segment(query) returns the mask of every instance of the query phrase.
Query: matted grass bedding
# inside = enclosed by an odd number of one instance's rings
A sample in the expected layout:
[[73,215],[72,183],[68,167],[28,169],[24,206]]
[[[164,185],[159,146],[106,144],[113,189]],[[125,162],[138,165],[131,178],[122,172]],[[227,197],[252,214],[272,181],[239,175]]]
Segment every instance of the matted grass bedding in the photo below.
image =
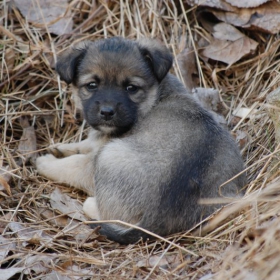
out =
[[[1,53],[0,86],[1,91],[0,110],[1,157],[0,166],[2,171],[0,195],[0,279],[204,279],[280,279],[280,218],[279,144],[275,139],[274,125],[267,110],[272,107],[277,113],[278,107],[266,103],[266,96],[280,86],[279,35],[269,35],[254,31],[243,31],[259,43],[257,52],[240,60],[229,67],[225,64],[203,58],[197,44],[199,40],[210,36],[196,19],[196,9],[187,7],[182,1],[123,1],[112,1],[92,2],[72,0],[69,7],[74,23],[72,35],[58,35],[43,32],[44,28],[28,23],[17,9],[8,9],[7,1],[0,2],[1,18],[1,29],[0,49]],[[86,39],[94,40],[112,36],[123,36],[133,39],[144,36],[157,38],[170,47],[175,57],[183,47],[193,47],[196,57],[197,75],[195,79],[198,87],[215,88],[220,92],[222,111],[233,134],[239,142],[247,170],[248,180],[245,197],[230,204],[214,214],[206,228],[197,227],[191,232],[181,233],[154,242],[123,246],[106,240],[92,231],[72,214],[57,210],[57,203],[62,201],[66,206],[74,201],[80,207],[86,198],[85,194],[72,188],[49,181],[37,174],[28,157],[28,149],[36,144],[30,135],[36,135],[38,153],[44,153],[51,143],[78,141],[86,137],[88,128],[76,117],[74,102],[71,98],[71,89],[59,81],[53,68],[57,53],[73,43]],[[243,108],[248,114],[237,117],[232,114],[237,108]],[[173,72],[181,77],[176,59]],[[32,142],[24,146],[26,136]]]

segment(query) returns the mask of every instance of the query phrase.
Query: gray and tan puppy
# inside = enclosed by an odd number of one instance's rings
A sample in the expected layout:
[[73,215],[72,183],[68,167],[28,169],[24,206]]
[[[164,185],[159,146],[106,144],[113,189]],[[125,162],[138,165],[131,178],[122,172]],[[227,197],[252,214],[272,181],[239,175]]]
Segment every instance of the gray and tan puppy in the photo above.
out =
[[[86,191],[91,197],[85,202],[84,210],[90,217],[105,220],[119,220],[136,225],[162,236],[186,230],[214,211],[215,207],[198,204],[199,198],[215,198],[220,196],[219,186],[243,170],[243,163],[238,149],[230,135],[214,121],[213,117],[192,98],[178,79],[169,73],[173,59],[167,48],[153,40],[131,41],[119,37],[93,42],[83,42],[62,53],[58,60],[57,71],[62,80],[72,84],[77,89],[83,109],[85,119],[92,128],[89,138],[79,143],[57,145],[53,150],[53,154],[62,154],[65,158],[57,158],[50,153],[37,159],[37,168],[39,173],[57,182],[62,182]],[[151,237],[140,230],[125,227],[111,223],[100,224],[100,233],[117,242],[126,244],[136,242],[141,238],[146,239]],[[238,195],[245,182],[245,176],[241,175],[222,187],[222,195],[232,197]]]

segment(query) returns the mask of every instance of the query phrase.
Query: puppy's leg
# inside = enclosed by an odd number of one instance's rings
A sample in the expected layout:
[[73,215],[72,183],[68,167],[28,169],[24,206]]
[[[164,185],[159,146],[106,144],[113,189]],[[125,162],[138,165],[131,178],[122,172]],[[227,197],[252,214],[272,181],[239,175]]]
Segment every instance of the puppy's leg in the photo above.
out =
[[50,154],[37,158],[36,162],[36,166],[39,174],[44,176],[49,179],[60,183],[64,183],[82,190],[86,192],[90,195],[94,195],[94,180],[93,176],[94,172],[93,161],[94,155],[91,153],[87,154],[79,154],[59,159],[54,156]]
[[73,143],[63,144],[59,143],[49,147],[48,150],[48,151],[56,157],[60,158],[61,157],[67,157],[76,154],[86,154],[91,152],[93,148],[93,145],[91,139],[89,139],[89,138],[77,143]]
[[92,219],[99,220],[100,220],[100,217],[98,208],[97,204],[96,197],[88,197],[84,203],[83,206],[83,210],[86,215]]
[[99,226],[102,228],[99,231],[100,234],[105,236],[110,240],[123,244],[127,245],[128,244],[132,244],[136,243],[141,240],[146,241],[147,239],[151,240],[156,239],[151,235],[149,235],[149,234],[138,229],[132,228],[125,228],[116,224],[103,223],[97,224],[99,223],[94,223],[90,225],[93,229]]
[[100,132],[99,132],[95,130],[91,130],[88,136],[88,138],[82,141],[77,143],[61,144],[60,143],[50,147],[48,151],[58,158],[61,157],[65,157],[70,156],[76,154],[86,154],[91,152],[96,153],[97,153],[100,148],[108,141],[108,138],[103,136],[103,137],[100,136]]

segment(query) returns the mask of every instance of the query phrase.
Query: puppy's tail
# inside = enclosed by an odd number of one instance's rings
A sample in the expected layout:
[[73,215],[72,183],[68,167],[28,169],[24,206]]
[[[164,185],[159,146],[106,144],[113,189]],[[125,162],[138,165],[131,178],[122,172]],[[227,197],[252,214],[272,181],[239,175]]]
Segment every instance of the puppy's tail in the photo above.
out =
[[104,223],[99,223],[95,224],[90,224],[91,228],[102,227],[99,231],[100,234],[105,236],[110,240],[126,245],[128,244],[132,244],[136,243],[142,239],[143,241],[155,239],[153,236],[139,229],[133,228],[126,228],[122,226],[114,224]]

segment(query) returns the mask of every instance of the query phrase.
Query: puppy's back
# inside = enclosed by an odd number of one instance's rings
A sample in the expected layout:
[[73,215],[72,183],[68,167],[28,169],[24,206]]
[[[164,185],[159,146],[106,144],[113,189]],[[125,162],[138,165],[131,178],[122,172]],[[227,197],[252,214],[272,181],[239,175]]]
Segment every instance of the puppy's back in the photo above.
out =
[[[160,235],[164,235],[188,229],[196,223],[202,216],[207,215],[213,211],[214,207],[198,205],[199,198],[210,198],[219,196],[219,186],[243,170],[243,164],[237,147],[229,134],[214,121],[211,115],[198,105],[191,96],[187,95],[183,87],[176,78],[168,74],[160,86],[160,99],[154,108],[141,120],[133,127],[129,134],[106,145],[97,160],[95,180],[96,184],[96,193],[99,203],[100,212],[103,213],[102,219],[116,219],[136,224]],[[235,196],[245,184],[245,176],[241,175],[223,188],[222,194],[226,196]]]

